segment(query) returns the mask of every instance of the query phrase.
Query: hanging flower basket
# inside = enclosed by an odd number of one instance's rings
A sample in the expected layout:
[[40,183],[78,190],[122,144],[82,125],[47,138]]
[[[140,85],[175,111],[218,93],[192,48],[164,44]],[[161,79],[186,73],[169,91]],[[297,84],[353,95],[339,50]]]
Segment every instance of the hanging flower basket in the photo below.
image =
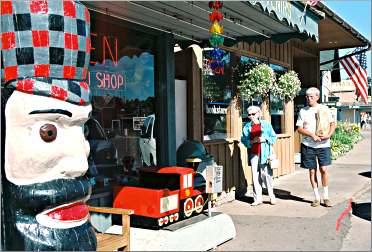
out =
[[286,102],[295,99],[293,98],[297,96],[301,89],[301,82],[298,77],[298,75],[295,71],[291,70],[290,71],[282,75],[275,86],[272,90],[273,95],[275,95],[278,99],[283,100]]
[[255,98],[259,97],[263,99],[267,97],[269,92],[275,84],[275,72],[267,64],[261,64],[251,69],[248,73],[244,73],[243,78],[240,79],[238,88],[240,92],[240,95],[244,100],[251,101]]

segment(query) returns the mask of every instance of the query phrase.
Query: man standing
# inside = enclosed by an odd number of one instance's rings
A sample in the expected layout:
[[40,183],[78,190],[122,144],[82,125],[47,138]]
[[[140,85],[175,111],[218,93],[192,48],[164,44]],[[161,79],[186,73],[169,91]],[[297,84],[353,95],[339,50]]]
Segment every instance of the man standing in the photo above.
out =
[[[323,190],[323,196],[324,206],[328,207],[332,207],[328,193],[328,167],[331,163],[331,158],[330,139],[335,129],[335,123],[331,112],[327,106],[318,104],[320,93],[319,89],[312,87],[306,90],[306,97],[308,106],[300,110],[299,116],[296,125],[298,128],[298,132],[303,135],[301,143],[301,167],[309,170],[309,174],[310,182],[314,192],[315,198],[311,205],[312,207],[316,207],[320,205],[320,197],[318,189],[317,170],[319,166]],[[329,122],[328,132],[321,136],[316,135],[317,127],[317,114],[321,110],[326,112],[327,118],[321,120]]]

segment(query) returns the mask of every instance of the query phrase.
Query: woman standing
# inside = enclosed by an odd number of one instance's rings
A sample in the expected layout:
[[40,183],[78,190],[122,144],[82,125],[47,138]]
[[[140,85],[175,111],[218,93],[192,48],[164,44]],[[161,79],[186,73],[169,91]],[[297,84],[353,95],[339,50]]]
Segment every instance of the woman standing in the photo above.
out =
[[260,119],[261,111],[259,107],[255,106],[250,106],[248,109],[248,118],[251,120],[244,126],[241,139],[242,143],[249,149],[249,156],[248,157],[251,165],[253,181],[254,191],[253,193],[254,201],[250,206],[256,206],[262,204],[262,182],[265,183],[270,198],[270,202],[272,205],[276,204],[276,199],[273,191],[272,174],[272,170],[268,168],[268,160],[272,146],[277,138],[275,133],[270,123]]

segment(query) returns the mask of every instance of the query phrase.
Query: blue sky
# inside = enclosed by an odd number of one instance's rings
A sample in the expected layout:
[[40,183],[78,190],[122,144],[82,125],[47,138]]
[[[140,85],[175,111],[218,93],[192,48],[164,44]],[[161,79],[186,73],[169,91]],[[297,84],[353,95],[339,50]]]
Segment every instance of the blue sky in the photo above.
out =
[[[359,32],[366,38],[371,41],[371,0],[326,0],[325,4],[342,18],[350,25]],[[367,71],[369,76],[371,76],[371,50],[367,54]],[[351,50],[347,49],[340,51],[340,56]],[[345,71],[341,71],[342,77],[347,76]]]

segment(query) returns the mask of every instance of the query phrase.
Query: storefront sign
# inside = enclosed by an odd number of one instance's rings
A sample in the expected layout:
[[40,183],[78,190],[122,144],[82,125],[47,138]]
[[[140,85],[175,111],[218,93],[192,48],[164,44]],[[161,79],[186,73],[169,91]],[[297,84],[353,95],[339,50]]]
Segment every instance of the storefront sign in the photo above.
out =
[[[110,36],[110,41],[107,36],[99,34],[92,32],[92,39],[97,39],[97,42],[102,45],[102,57],[103,61],[101,65],[94,61],[89,61],[93,66],[89,70],[88,80],[90,85],[95,85],[100,89],[105,89],[114,90],[119,89],[124,86],[125,80],[125,76],[123,72],[119,71],[112,71],[112,68],[116,68],[118,65],[118,38]],[[93,46],[91,49],[92,54],[97,49]],[[108,63],[106,63],[106,54],[110,55],[109,56]]]
[[99,81],[98,88],[105,89],[105,88],[110,89],[118,89],[123,86],[124,86],[124,79],[123,74],[118,73],[96,72],[95,75],[96,79]]
[[222,105],[214,105],[211,107],[207,105],[206,106],[206,114],[227,114],[227,108],[225,107],[220,106]]
[[107,94],[125,100],[123,101],[140,100],[143,104],[150,97],[154,96],[154,82],[155,78],[154,69],[154,55],[142,48],[137,47],[135,42],[126,44],[126,37],[135,36],[137,32],[126,30],[118,36],[118,28],[106,27],[103,29],[96,27],[97,31],[91,33],[91,61],[88,69],[89,73],[87,77],[92,93],[93,97],[105,96]]
[[[114,42],[110,43],[108,37],[104,35],[102,37],[102,35],[98,38],[98,34],[93,32],[91,34],[91,38],[93,39],[97,38],[100,39],[99,41],[102,45],[102,57],[103,61],[102,63],[104,64],[106,60],[106,53],[108,53],[110,57],[110,58],[114,63],[115,66],[117,66],[118,62],[118,39],[117,37],[113,37],[112,41]],[[91,47],[91,53],[97,49],[95,47]],[[94,65],[98,62],[94,61],[91,61],[89,62]],[[111,35],[110,38],[112,37]]]

